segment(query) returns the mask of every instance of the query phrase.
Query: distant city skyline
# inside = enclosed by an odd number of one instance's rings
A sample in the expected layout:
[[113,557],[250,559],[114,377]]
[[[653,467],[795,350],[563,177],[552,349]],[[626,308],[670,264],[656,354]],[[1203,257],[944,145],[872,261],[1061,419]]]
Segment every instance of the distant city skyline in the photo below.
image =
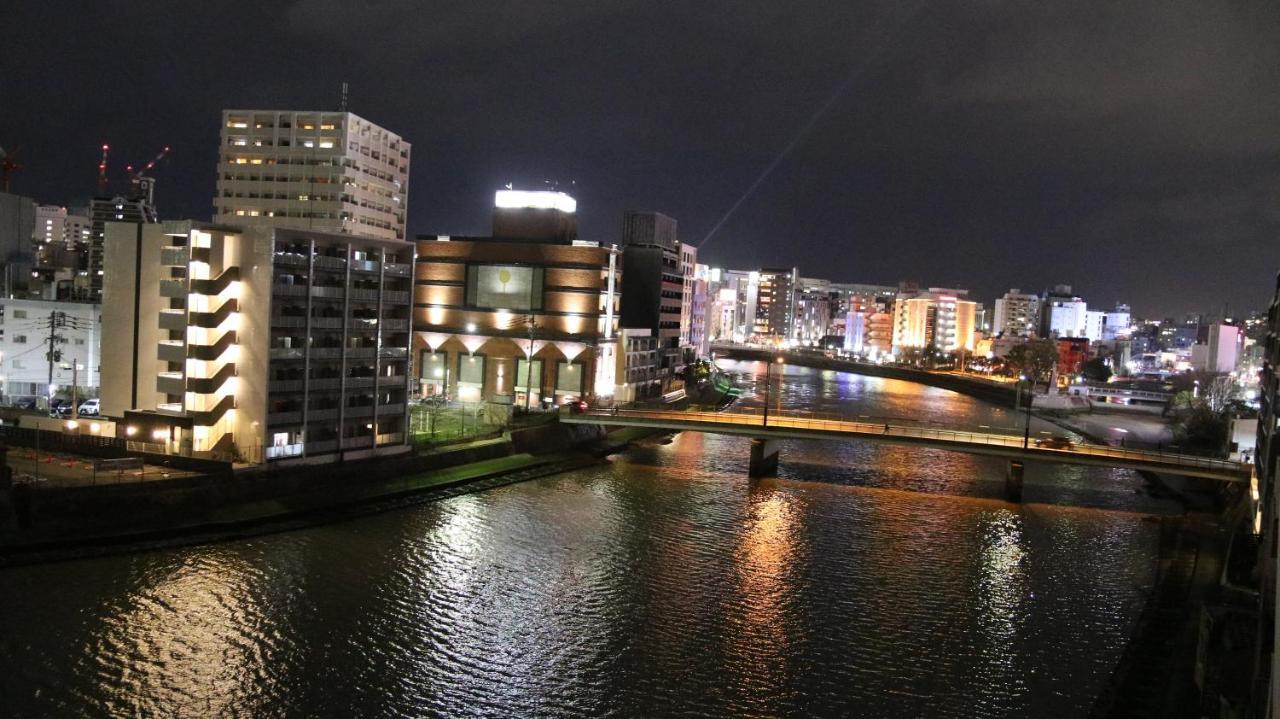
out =
[[[1273,3],[1190,3],[1141,8],[1007,6],[933,7],[898,16],[878,5],[834,3],[792,8],[703,5],[675,9],[607,3],[571,4],[553,15],[521,8],[419,12],[397,1],[350,14],[327,0],[300,0],[283,9],[238,2],[188,7],[145,1],[125,15],[91,3],[25,4],[10,12],[14,27],[59,29],[12,36],[0,68],[7,111],[0,118],[0,147],[20,148],[25,167],[12,175],[12,191],[42,202],[78,206],[94,192],[99,146],[111,144],[113,176],[172,145],[173,154],[158,171],[157,205],[165,218],[211,217],[220,112],[235,107],[336,110],[343,80],[350,83],[349,109],[414,143],[408,234],[484,234],[492,191],[509,183],[534,189],[550,178],[578,199],[582,238],[619,242],[623,210],[650,208],[678,219],[683,240],[696,244],[745,196],[699,260],[721,267],[798,266],[801,275],[848,281],[964,286],[987,305],[1012,286],[1034,291],[1066,283],[1098,307],[1126,301],[1140,317],[1261,309],[1275,280],[1280,194],[1280,9]],[[746,190],[777,160],[776,169],[748,196]],[[789,154],[779,154],[817,116]]]

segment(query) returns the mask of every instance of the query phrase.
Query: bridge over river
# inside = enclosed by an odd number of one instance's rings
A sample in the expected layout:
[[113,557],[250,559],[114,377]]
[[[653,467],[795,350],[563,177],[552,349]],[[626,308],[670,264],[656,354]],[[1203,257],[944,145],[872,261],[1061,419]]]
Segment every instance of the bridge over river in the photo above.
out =
[[1009,458],[1008,493],[1016,499],[1021,495],[1023,461],[1030,460],[1063,464],[1115,467],[1231,482],[1248,482],[1253,465],[1185,454],[1087,444],[1054,447],[1038,446],[1025,435],[980,429],[922,427],[913,424],[869,422],[842,416],[784,410],[764,412],[738,409],[723,412],[668,409],[591,409],[581,412],[561,412],[560,421],[570,423],[639,427],[676,431],[691,431],[751,437],[750,476],[765,476],[776,472],[780,439],[852,440],[924,446],[978,455]]

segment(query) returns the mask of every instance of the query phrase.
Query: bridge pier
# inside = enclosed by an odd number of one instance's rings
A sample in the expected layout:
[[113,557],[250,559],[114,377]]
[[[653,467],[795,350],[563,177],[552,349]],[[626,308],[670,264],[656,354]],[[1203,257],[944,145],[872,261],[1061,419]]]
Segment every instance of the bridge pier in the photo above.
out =
[[1007,465],[1005,489],[1006,499],[1012,502],[1021,502],[1023,491],[1024,467],[1023,462],[1018,460],[1010,460]]
[[754,478],[769,476],[777,476],[779,445],[775,439],[757,439],[751,439],[749,477]]

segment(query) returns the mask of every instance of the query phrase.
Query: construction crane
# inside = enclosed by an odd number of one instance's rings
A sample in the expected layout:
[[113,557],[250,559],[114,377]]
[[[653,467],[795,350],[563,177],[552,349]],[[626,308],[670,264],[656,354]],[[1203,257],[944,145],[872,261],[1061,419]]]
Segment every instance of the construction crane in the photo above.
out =
[[0,184],[3,188],[3,191],[8,192],[10,188],[10,177],[11,173],[24,167],[18,160],[16,156],[20,148],[15,149],[13,152],[8,152],[2,147],[0,147]]
[[126,171],[129,175],[131,192],[132,196],[145,198],[148,203],[154,203],[154,181],[145,175],[155,168],[160,161],[167,157],[171,150],[170,146],[165,146],[160,152],[140,169],[135,172],[132,165],[126,166]]
[[106,196],[108,193],[108,183],[107,174],[109,147],[106,143],[101,146],[102,153],[100,162],[98,166],[98,191],[100,196]]

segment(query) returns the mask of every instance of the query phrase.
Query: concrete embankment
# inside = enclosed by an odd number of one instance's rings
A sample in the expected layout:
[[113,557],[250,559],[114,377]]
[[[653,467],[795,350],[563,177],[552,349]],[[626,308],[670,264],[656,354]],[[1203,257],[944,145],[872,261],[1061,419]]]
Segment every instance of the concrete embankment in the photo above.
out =
[[745,347],[716,346],[715,353],[718,358],[754,361],[772,361],[779,356],[783,356],[785,364],[908,381],[949,390],[985,401],[1003,407],[1011,408],[1015,406],[1017,392],[1013,386],[951,374],[935,372],[899,366],[874,364],[834,358],[817,354],[790,352],[779,353],[775,351]]
[[341,464],[237,473],[232,476],[200,476],[144,483],[78,487],[42,487],[20,484],[7,493],[8,525],[0,529],[0,566],[85,556],[145,548],[217,541],[297,528],[562,472],[591,464],[627,438],[610,439],[602,427],[550,423],[495,438],[459,444],[432,452]]

